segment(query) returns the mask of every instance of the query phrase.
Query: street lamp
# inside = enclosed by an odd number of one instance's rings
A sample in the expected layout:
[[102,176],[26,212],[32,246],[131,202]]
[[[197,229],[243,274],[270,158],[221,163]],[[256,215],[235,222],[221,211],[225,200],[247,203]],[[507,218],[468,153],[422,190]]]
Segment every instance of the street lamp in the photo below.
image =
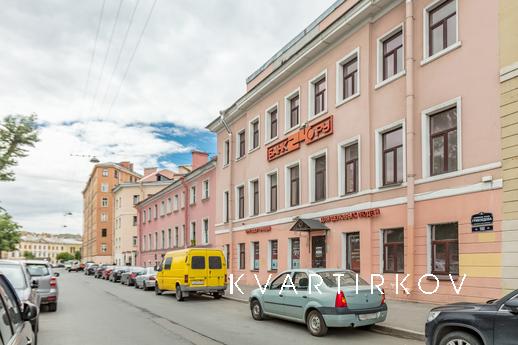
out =
[[88,162],[96,164],[100,162],[100,160],[94,155],[88,155],[74,154],[70,154],[70,156],[77,157],[81,157],[90,158],[90,161]]
[[90,162],[96,164],[100,162],[99,159],[97,159],[94,155],[90,160]]

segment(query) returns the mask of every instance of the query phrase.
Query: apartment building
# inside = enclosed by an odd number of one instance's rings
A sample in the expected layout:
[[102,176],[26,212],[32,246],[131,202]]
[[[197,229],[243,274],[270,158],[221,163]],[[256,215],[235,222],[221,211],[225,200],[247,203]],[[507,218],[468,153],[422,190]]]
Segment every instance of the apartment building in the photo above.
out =
[[[482,300],[500,297],[502,293],[502,156],[500,115],[498,40],[498,2],[478,0],[378,0],[339,0],[248,78],[246,92],[206,127],[217,134],[218,153],[215,245],[226,250],[231,274],[245,274],[240,283],[256,285],[254,273],[265,282],[268,276],[289,268],[308,267],[349,268],[370,282],[370,274],[384,274],[386,293],[390,298],[431,302]],[[405,284],[411,294],[396,293],[395,288],[406,274],[410,275]],[[465,273],[462,294],[457,296],[449,277],[459,286]],[[428,291],[437,291],[429,295],[418,291],[419,286]]]
[[91,173],[83,192],[83,236],[82,255],[84,261],[93,261],[97,263],[113,263],[113,235],[114,213],[114,197],[113,188],[118,184],[137,181],[143,176],[133,171],[133,164],[129,162],[122,162],[120,163],[100,163],[95,165]]
[[3,253],[3,258],[10,259],[26,259],[26,254],[29,253],[36,259],[46,260],[52,263],[57,263],[57,254],[64,252],[74,255],[81,250],[82,241],[70,238],[62,238],[50,236],[45,236],[33,233],[28,233],[20,237],[20,243],[16,246],[17,248],[15,251]]
[[164,254],[168,251],[190,247],[210,247],[214,242],[214,225],[217,190],[215,178],[216,159],[209,160],[208,153],[193,151],[192,156],[192,171],[184,175],[160,191],[142,201],[136,205],[138,217],[138,244],[137,263],[142,266],[155,266],[160,263]]

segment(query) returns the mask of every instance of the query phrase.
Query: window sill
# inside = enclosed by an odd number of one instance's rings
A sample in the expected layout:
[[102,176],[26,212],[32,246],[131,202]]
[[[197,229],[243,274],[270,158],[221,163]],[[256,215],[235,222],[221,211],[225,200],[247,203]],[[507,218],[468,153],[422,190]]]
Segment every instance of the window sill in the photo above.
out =
[[[440,281],[450,281],[450,277],[449,275],[430,273],[432,274]],[[453,275],[452,273],[452,279],[453,281],[457,281],[458,279],[458,275]],[[429,281],[436,281],[436,279],[432,277],[428,276],[427,277],[426,279]]]
[[294,132],[299,129],[300,129],[301,125],[300,123],[284,131],[285,136],[286,135],[290,133]]
[[277,140],[278,138],[278,136],[271,138],[266,140],[265,143],[265,145],[267,145]]
[[266,272],[268,273],[276,273],[279,271],[276,269],[271,269]]
[[242,155],[244,156],[236,157],[235,162],[238,162],[242,160],[246,157],[246,155]]
[[374,89],[377,90],[390,83],[406,75],[406,71],[404,69],[403,71],[398,73],[398,74],[392,76],[387,79],[380,81],[375,85]]
[[382,185],[377,187],[376,191],[384,191],[401,188],[406,186],[406,182],[400,182],[402,183],[398,183],[387,185]]
[[308,116],[308,122],[310,122],[314,119],[322,116],[328,113],[328,110],[326,109],[321,112],[317,114],[311,115]]
[[259,269],[251,269],[250,272],[259,272]]
[[359,91],[358,93],[355,94],[347,98],[342,100],[338,100],[336,103],[335,107],[337,108],[359,97],[360,95]]
[[260,145],[254,148],[250,149],[249,148],[248,154],[250,154],[254,152],[259,150],[260,146]]
[[222,168],[224,169],[230,166],[230,163],[225,163],[227,164],[224,164]]
[[420,65],[423,66],[457,49],[461,47],[462,45],[462,41],[458,41],[452,45],[433,55],[425,58],[420,62]]

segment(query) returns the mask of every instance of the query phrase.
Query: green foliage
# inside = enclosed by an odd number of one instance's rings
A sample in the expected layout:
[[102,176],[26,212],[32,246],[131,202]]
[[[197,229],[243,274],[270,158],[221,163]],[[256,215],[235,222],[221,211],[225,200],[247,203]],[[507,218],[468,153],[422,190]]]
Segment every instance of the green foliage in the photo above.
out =
[[71,254],[67,252],[62,252],[57,254],[56,259],[59,261],[65,261],[74,260],[74,255]]
[[35,257],[33,253],[29,251],[24,251],[23,253],[23,257],[28,260],[35,259]]
[[9,169],[18,164],[18,158],[27,157],[28,147],[33,147],[38,140],[37,126],[36,122],[37,118],[36,115],[22,116],[24,115],[9,115],[0,122],[0,181],[12,181],[15,179],[13,171]]
[[75,260],[81,260],[81,253],[80,251],[76,251],[74,256],[75,258]]
[[16,250],[16,246],[20,241],[20,233],[19,231],[21,227],[16,223],[12,221],[12,217],[4,211],[0,211],[0,254],[4,251],[12,251]]

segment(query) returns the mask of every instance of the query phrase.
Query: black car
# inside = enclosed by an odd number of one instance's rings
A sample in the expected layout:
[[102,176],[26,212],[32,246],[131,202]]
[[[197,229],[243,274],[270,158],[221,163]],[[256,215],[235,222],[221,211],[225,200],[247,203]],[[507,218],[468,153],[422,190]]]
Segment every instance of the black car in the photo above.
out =
[[426,324],[425,333],[427,345],[514,345],[518,344],[518,290],[517,290],[498,300],[493,300],[489,301],[485,304],[467,303],[459,303],[447,305],[435,308],[431,310]]
[[102,278],[103,271],[109,266],[107,265],[101,265],[97,267],[94,274],[94,278]]
[[86,268],[85,269],[85,275],[94,275],[99,266],[95,264],[93,265],[91,265]]
[[109,280],[112,282],[119,282],[122,274],[129,271],[129,267],[119,267],[113,269],[109,277]]

